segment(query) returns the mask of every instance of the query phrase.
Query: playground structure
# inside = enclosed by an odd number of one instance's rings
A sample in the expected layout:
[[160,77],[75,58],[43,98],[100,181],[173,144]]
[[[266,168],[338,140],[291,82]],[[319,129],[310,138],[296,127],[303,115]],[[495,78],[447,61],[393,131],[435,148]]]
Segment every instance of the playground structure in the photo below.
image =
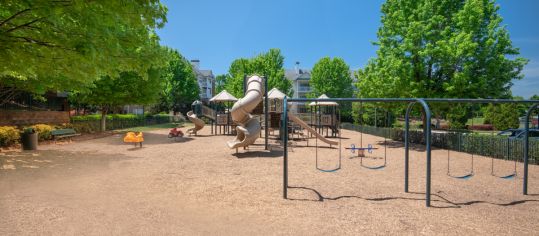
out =
[[178,128],[176,127],[174,128],[169,131],[168,138],[174,138],[183,137],[184,135],[184,133]]
[[142,148],[142,144],[144,141],[143,134],[144,133],[140,132],[137,134],[134,132],[127,132],[123,140],[126,143],[133,143],[135,146],[136,147],[138,143]]
[[[205,122],[199,118],[198,117],[193,111],[189,111],[187,114],[188,119],[195,125],[194,127],[187,130],[187,134],[192,135],[197,135],[197,131],[202,130],[200,129],[204,128]],[[195,102],[197,102],[196,100]]]
[[[323,135],[326,133],[326,136],[336,137],[338,134],[338,128],[340,120],[337,117],[337,113],[339,113],[339,104],[335,102],[324,102],[314,101],[309,104],[310,110],[310,116],[311,116],[309,125],[315,129],[319,133]],[[326,94],[323,94],[317,98],[320,99],[330,99]]]
[[271,131],[280,130],[281,126],[281,115],[283,111],[283,105],[282,107],[284,97],[286,97],[286,95],[276,88],[272,88],[268,93],[268,98],[269,104],[268,108],[269,118],[269,130]]
[[[258,76],[252,76],[246,81],[246,85],[244,85],[245,95],[243,98],[238,99],[230,111],[231,116],[233,121],[237,124],[236,129],[236,138],[233,140],[227,143],[229,148],[234,149],[241,147],[245,148],[254,143],[259,136],[262,128],[260,124],[260,120],[256,117],[250,114],[260,103],[264,94],[265,87],[263,83],[264,82],[262,78]],[[266,130],[266,141],[267,139],[267,128]]]
[[211,123],[211,134],[234,134],[236,125],[232,120],[230,110],[231,105],[239,99],[228,93],[225,89],[218,94],[213,97],[209,100],[209,107],[202,105],[202,115],[210,119]]
[[[328,102],[336,102],[340,103],[345,102],[376,103],[399,103],[406,106],[405,121],[403,134],[404,140],[404,192],[409,193],[409,161],[410,139],[410,114],[415,104],[421,105],[424,125],[422,134],[424,138],[426,160],[425,191],[425,202],[427,207],[431,207],[431,168],[432,162],[431,158],[432,146],[432,134],[431,119],[432,115],[429,104],[438,103],[456,104],[454,103],[473,104],[480,103],[487,104],[510,103],[519,104],[533,104],[526,112],[525,121],[525,131],[522,156],[523,160],[523,185],[522,194],[528,195],[528,175],[529,153],[529,121],[531,113],[539,107],[539,101],[533,100],[520,100],[520,101],[501,99],[427,99],[405,98],[354,98],[312,99],[289,99],[285,97],[283,105],[284,130],[288,130],[289,120],[293,120],[295,116],[290,116],[288,109],[288,103],[301,102],[313,102],[317,103]],[[288,135],[283,135],[284,150],[283,167],[283,198],[288,199],[288,152],[289,146],[288,139]],[[324,172],[335,172],[341,168],[341,152],[339,147],[339,162],[337,168],[330,170],[319,169],[318,164],[318,154],[316,168]],[[469,179],[475,174],[473,171],[473,155],[472,157],[472,166],[469,173],[462,176],[451,176],[460,179]],[[360,147],[353,146],[347,149],[359,151],[364,150],[371,151],[375,149],[371,146],[364,147],[361,143]],[[516,175],[516,167],[515,173],[505,176],[501,176],[501,178],[510,179]],[[448,175],[451,175],[449,171],[449,158],[448,161]],[[492,166],[492,175],[494,175],[494,166]],[[342,141],[339,138],[339,146]],[[384,156],[384,167],[386,161]],[[371,169],[380,169],[376,167]]]
[[[338,142],[329,139],[323,135],[323,127],[333,126],[333,130],[336,126],[336,118],[332,118],[326,115],[315,116],[312,112],[310,114],[306,115],[302,113],[293,114],[288,112],[289,119],[294,128],[289,127],[288,132],[293,134],[297,134],[308,140],[309,137],[314,137],[323,142],[330,145],[330,147],[338,144]],[[284,98],[286,95],[274,87],[268,94],[269,102],[270,130],[280,130],[280,135],[284,133],[282,124],[283,102]],[[326,109],[332,111],[334,114],[337,110],[336,103],[323,103],[319,104],[314,104],[310,107],[314,109],[314,107],[328,106],[332,109]],[[299,117],[300,116],[308,118],[306,121]],[[304,133],[300,131],[306,131]],[[324,94],[323,96],[327,98]]]
[[365,155],[365,151],[369,152],[367,153],[372,153],[373,151],[374,150],[379,149],[374,147],[373,148],[372,144],[368,144],[367,147],[357,147],[353,144],[348,148],[344,148],[351,151],[351,153],[355,154],[357,150],[357,153],[358,157],[364,157]]

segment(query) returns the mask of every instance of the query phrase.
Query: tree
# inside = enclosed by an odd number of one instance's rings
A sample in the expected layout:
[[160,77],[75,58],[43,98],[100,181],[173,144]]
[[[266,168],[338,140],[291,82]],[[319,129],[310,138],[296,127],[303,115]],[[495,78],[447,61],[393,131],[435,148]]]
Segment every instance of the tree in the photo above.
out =
[[[501,25],[502,19],[498,13],[499,7],[491,0],[423,0],[413,1],[387,0],[382,7],[382,26],[378,29],[377,57],[369,61],[365,68],[357,72],[359,96],[364,97],[431,97],[454,98],[509,98],[511,94],[512,79],[522,79],[521,71],[528,60],[518,57],[520,51],[513,46],[506,28]],[[452,111],[450,107],[434,106],[433,109],[439,114],[446,110]]]
[[165,84],[160,100],[163,108],[161,109],[171,110],[175,112],[183,111],[187,107],[194,101],[199,98],[200,89],[196,77],[195,73],[189,61],[182,56],[179,52],[174,50],[170,51],[169,50],[170,56],[167,69],[163,76],[163,80]]
[[284,56],[282,56],[280,49],[271,49],[266,53],[260,54],[256,57],[251,60],[251,65],[252,73],[261,75],[265,76],[268,80],[268,90],[272,88],[276,88],[286,94],[291,94],[292,90],[292,82],[285,78],[284,67]]
[[250,59],[241,58],[233,61],[229,68],[229,72],[227,75],[226,83],[225,87],[227,91],[233,95],[238,98],[243,96],[243,78],[247,75],[252,74],[252,70],[250,68]]
[[266,53],[262,53],[253,58],[249,59],[242,58],[234,60],[231,65],[227,76],[225,88],[233,95],[237,97],[243,97],[243,77],[257,74],[255,75],[265,76],[268,80],[268,88],[277,88],[286,94],[292,94],[292,83],[284,77],[284,58],[279,49],[271,49]]
[[154,102],[159,98],[159,94],[162,89],[163,83],[161,77],[161,71],[157,69],[150,69],[147,73],[146,79],[133,72],[122,72],[118,78],[103,77],[98,80],[94,81],[91,87],[84,91],[75,93],[76,99],[90,105],[97,106],[101,112],[101,130],[105,132],[106,124],[106,116],[110,110],[116,107],[131,104],[137,104],[146,105]]
[[315,97],[325,94],[330,97],[351,97],[353,94],[353,88],[352,86],[353,80],[350,73],[350,69],[343,59],[337,57],[332,59],[328,57],[323,57],[314,66],[311,75],[310,85],[312,89],[312,96]]
[[29,1],[7,0],[0,5],[0,59],[0,86],[13,90],[23,90],[35,93],[43,93],[49,90],[67,90],[88,85],[98,78],[117,77],[124,71],[132,71],[143,77],[147,76],[148,69],[163,62],[158,46],[158,39],[154,30],[163,26],[166,21],[166,8],[157,0],[125,1],[49,1],[41,0]]
[[225,90],[226,84],[227,84],[227,80],[228,78],[226,74],[221,74],[223,75],[218,75],[215,77],[216,83],[216,93],[218,93],[224,90]]
[[506,104],[494,105],[490,104],[487,108],[484,115],[485,123],[489,123],[493,125],[495,129],[500,130],[505,130],[511,128],[519,128],[519,113],[515,111],[518,105],[516,104]]
[[428,0],[410,1],[388,0],[382,5],[382,25],[378,32],[378,44],[377,58],[370,61],[366,67],[358,73],[360,94],[364,96],[384,96],[389,95],[401,97],[465,97],[469,98],[490,97],[506,97],[510,96],[511,79],[522,79],[521,71],[528,60],[518,57],[512,60],[508,57],[519,54],[519,50],[513,47],[507,31],[501,24],[502,19],[498,13],[499,7],[492,0]]
[[539,95],[535,94],[529,98],[531,99],[529,100],[539,100]]
[[[332,59],[328,57],[323,57],[314,66],[311,75],[310,85],[313,91],[308,95],[311,97],[317,97],[323,94],[325,94],[330,97],[337,98],[344,97],[351,97],[354,91],[352,86],[353,80],[350,73],[350,69],[343,59],[337,57]],[[350,119],[352,108],[350,103],[342,103],[340,107],[341,115],[342,119],[349,121],[353,119]]]

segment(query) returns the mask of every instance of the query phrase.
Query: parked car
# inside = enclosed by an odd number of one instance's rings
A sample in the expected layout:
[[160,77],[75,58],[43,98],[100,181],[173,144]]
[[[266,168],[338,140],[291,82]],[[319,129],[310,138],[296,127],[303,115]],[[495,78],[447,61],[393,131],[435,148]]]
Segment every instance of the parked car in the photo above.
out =
[[[509,129],[502,131],[497,134],[499,136],[506,136],[510,139],[524,139],[524,129]],[[536,128],[532,129],[529,129],[529,136],[530,140],[539,140],[539,129],[534,129]]]

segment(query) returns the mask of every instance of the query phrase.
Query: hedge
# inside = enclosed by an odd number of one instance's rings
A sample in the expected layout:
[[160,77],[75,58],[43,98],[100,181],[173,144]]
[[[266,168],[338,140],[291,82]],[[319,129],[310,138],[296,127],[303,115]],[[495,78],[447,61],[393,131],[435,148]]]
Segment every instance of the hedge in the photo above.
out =
[[[166,114],[148,115],[120,114],[113,114],[111,115],[107,115],[106,130],[124,129],[133,127],[167,123],[176,122],[175,117]],[[81,133],[91,133],[100,131],[101,122],[101,115],[86,115],[84,116],[75,116],[71,117],[71,122],[68,126],[67,124],[66,127],[72,128]]]

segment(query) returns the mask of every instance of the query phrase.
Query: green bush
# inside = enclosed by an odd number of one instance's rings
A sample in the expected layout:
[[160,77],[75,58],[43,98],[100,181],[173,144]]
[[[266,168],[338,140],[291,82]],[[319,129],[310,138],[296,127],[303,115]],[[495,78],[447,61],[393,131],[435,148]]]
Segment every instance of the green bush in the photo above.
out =
[[449,111],[447,115],[447,119],[449,120],[449,128],[453,130],[457,130],[464,129],[466,128],[466,124],[468,120],[468,111],[467,107],[460,105],[455,105],[449,109]]
[[0,146],[6,147],[12,145],[16,143],[20,140],[20,134],[19,130],[15,127],[11,126],[0,126]]
[[519,114],[516,110],[517,106],[514,104],[508,104],[494,105],[490,104],[487,108],[485,112],[485,123],[492,124],[496,130],[505,130],[511,128],[519,128]]
[[55,128],[53,126],[45,124],[37,124],[29,127],[35,129],[36,132],[38,132],[38,138],[40,141],[52,139],[51,131]]
[[[140,126],[152,125],[172,122],[173,121],[171,116],[164,114],[151,115],[145,114],[146,115],[124,114],[110,114],[112,115],[107,115],[106,130],[122,129]],[[71,128],[75,129],[77,132],[84,133],[91,133],[100,131],[100,125],[101,115],[97,114],[98,115],[75,116],[71,117]]]

